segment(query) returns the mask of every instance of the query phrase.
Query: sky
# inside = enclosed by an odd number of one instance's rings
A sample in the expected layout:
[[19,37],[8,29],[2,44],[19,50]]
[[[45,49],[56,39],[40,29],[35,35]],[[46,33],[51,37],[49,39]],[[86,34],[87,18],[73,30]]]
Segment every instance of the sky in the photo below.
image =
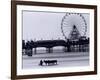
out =
[[[66,14],[66,12],[48,12],[44,11],[40,12],[41,11],[23,11],[22,14],[22,26],[23,40],[42,40],[40,39],[45,40],[51,40],[51,39],[55,40],[60,38],[61,39],[65,39],[61,31],[61,24],[62,20]],[[81,33],[85,31],[82,29],[82,26],[84,26],[83,22],[84,23],[79,16],[72,15],[72,16],[65,17],[67,18],[63,21],[68,24],[63,26],[66,26],[63,29],[63,30],[65,33],[65,34],[67,38],[72,28],[72,25],[75,24],[77,25],[81,35],[82,34],[84,33]],[[82,14],[84,17],[86,21],[87,25],[87,29],[86,36],[90,37],[89,36],[89,14],[83,13]]]

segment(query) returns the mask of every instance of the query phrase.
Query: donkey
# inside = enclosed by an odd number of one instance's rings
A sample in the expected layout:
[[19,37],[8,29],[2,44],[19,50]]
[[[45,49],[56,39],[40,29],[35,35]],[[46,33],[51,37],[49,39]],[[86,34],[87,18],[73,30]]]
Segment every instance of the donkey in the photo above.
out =
[[57,60],[44,60],[44,63],[47,65],[53,65],[57,64]]

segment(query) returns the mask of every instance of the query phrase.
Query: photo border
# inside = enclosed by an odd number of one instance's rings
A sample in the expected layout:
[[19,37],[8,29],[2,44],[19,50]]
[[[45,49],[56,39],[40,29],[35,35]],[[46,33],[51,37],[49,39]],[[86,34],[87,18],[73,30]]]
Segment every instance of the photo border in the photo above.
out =
[[[11,1],[11,78],[12,80],[19,79],[24,79],[39,78],[54,77],[68,76],[85,75],[90,75],[97,74],[97,6],[95,5],[87,5],[73,4],[57,3],[41,2],[25,1]],[[78,72],[62,73],[58,73],[46,74],[41,74],[31,75],[33,74],[29,75],[17,75],[17,5],[23,5],[36,6],[55,7],[74,8],[89,9],[93,9],[94,11],[94,71],[90,71]]]

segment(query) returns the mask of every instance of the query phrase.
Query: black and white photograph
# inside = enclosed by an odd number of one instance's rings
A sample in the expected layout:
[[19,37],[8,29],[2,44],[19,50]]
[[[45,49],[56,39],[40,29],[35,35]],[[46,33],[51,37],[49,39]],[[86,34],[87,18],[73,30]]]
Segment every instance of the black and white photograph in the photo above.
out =
[[89,41],[90,37],[89,34],[90,22],[89,17],[90,17],[89,13],[81,13],[63,12],[52,12],[40,11],[36,11],[32,10],[34,11],[22,11],[22,21],[23,26],[22,30],[23,33],[22,38],[23,36],[22,43],[22,68],[25,69],[32,68],[30,69],[37,68],[44,68],[61,67],[66,67],[85,66],[89,66]]

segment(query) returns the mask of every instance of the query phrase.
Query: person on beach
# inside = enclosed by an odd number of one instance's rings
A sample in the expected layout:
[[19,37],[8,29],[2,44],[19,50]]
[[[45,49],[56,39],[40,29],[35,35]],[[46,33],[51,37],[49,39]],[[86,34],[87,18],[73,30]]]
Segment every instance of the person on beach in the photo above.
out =
[[42,66],[43,65],[43,61],[41,59],[40,61],[40,66]]

